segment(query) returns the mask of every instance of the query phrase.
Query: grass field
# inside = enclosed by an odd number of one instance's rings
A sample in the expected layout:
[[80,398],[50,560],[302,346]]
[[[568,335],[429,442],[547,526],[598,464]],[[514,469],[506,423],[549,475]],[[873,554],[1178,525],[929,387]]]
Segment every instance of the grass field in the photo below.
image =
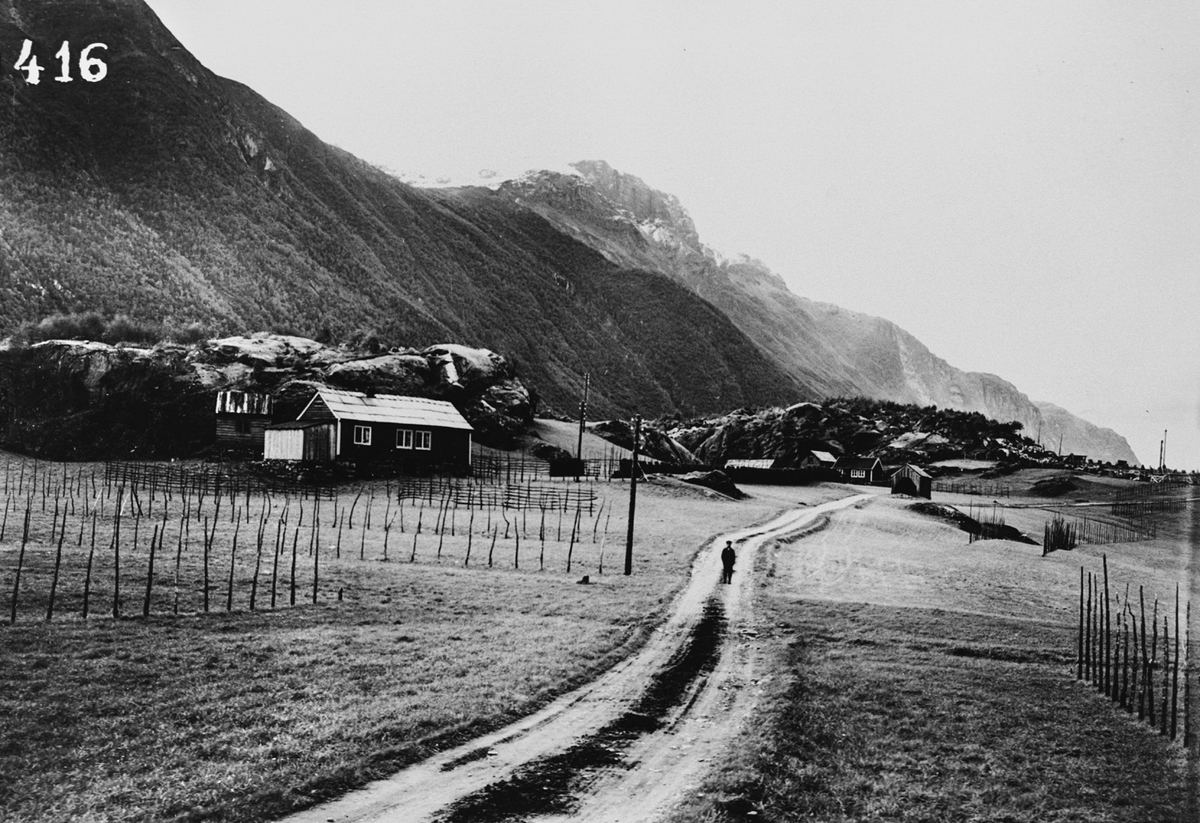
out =
[[[12,463],[0,523],[0,619],[17,618],[0,626],[0,815],[6,821],[245,821],[266,819],[328,797],[520,716],[605,669],[641,643],[685,580],[695,551],[715,534],[767,519],[783,508],[821,503],[857,491],[848,487],[751,488],[754,498],[736,503],[672,479],[644,483],[639,493],[634,575],[621,575],[629,486],[599,482],[591,513],[527,512],[458,510],[439,523],[437,502],[388,502],[389,482],[345,488],[318,508],[312,499],[184,500],[177,494],[122,499],[119,618],[114,620],[116,491],[85,480],[92,466],[47,467],[17,483]],[[763,726],[729,755],[725,771],[677,820],[1172,820],[1182,804],[1180,755],[1072,680],[1074,610],[1080,564],[1096,571],[1106,550],[1116,585],[1127,579],[1161,598],[1193,578],[1178,545],[1191,537],[1182,521],[1158,540],[1041,555],[1038,547],[1000,541],[966,542],[966,534],[884,495],[764,557],[762,594],[773,673],[765,679]],[[163,535],[150,578],[149,548],[156,529]],[[1034,521],[1046,512],[1020,508],[1013,516]],[[84,588],[89,588],[89,618],[82,619]]]
[[[255,539],[266,501],[252,496],[251,505],[193,508],[180,545],[181,499],[160,497],[152,512],[145,494],[141,522],[125,508],[121,528],[121,619],[113,619],[115,495],[81,482],[73,495],[57,494],[67,524],[53,621],[45,620],[57,548],[54,489],[65,487],[60,468],[41,466],[44,475],[13,497],[0,553],[0,600],[7,620],[14,590],[19,596],[16,623],[0,625],[0,818],[13,823],[40,821],[258,821],[331,795],[526,713],[607,667],[641,642],[684,581],[694,552],[713,534],[769,518],[787,504],[821,501],[844,494],[837,488],[787,489],[736,503],[672,482],[642,484],[639,494],[634,575],[621,575],[628,493],[625,483],[597,484],[604,509],[582,519],[574,545],[568,517],[559,536],[557,515],[549,512],[544,532],[536,509],[522,518],[493,511],[490,525],[479,510],[469,539],[467,512],[454,514],[454,532],[434,533],[435,513],[408,508],[402,533],[395,508],[385,509],[383,481],[376,482],[370,529],[363,530],[369,493],[344,488],[336,504],[344,513],[359,496],[355,530],[343,529],[340,559],[329,522],[313,535],[314,502],[288,500],[287,525],[280,525],[283,501],[273,501],[260,560]],[[148,618],[142,618],[151,538],[165,511],[166,537],[156,559]],[[81,617],[93,512],[97,512],[97,547],[92,559],[90,617]],[[19,589],[15,587],[25,505],[32,509]],[[208,613],[204,613],[204,517],[210,517]],[[255,565],[259,566],[256,611],[248,610]],[[296,546],[296,605],[291,606],[292,546]],[[229,568],[233,567],[233,608],[227,612]],[[322,519],[333,522],[331,500],[321,502]],[[270,607],[270,577],[276,577],[276,606]],[[175,615],[177,557],[179,561],[179,615]],[[312,603],[313,568],[318,572],[317,603]],[[513,567],[521,530],[519,569]],[[230,557],[236,529],[240,549]],[[494,533],[493,564],[486,562]]]
[[[772,676],[765,678],[759,723],[729,752],[707,783],[671,819],[671,823],[735,821],[1131,821],[1186,821],[1197,813],[1184,753],[1075,680],[1075,617],[1079,565],[1098,566],[1099,551],[1092,549],[1041,557],[1039,548],[1005,541],[967,543],[965,534],[948,524],[907,510],[907,501],[879,497],[861,509],[837,517],[827,529],[779,548],[760,571],[772,583],[761,592],[765,624],[775,628],[761,635]],[[1181,516],[1173,522],[1177,540],[1106,546],[1112,564],[1156,591],[1169,592],[1177,580],[1190,581],[1182,555],[1190,555],[1189,522]]]

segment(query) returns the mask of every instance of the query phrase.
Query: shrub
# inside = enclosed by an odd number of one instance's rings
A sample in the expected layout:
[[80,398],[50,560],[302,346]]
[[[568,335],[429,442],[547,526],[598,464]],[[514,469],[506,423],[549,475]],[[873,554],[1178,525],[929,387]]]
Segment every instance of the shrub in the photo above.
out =
[[198,322],[193,322],[181,327],[172,328],[168,335],[170,339],[177,343],[186,344],[194,344],[202,342],[210,337],[209,330],[204,325]]
[[164,330],[162,324],[148,324],[133,320],[126,315],[122,314],[116,316],[106,324],[99,339],[110,344],[114,344],[124,342],[128,343],[149,344],[156,343],[164,337]]

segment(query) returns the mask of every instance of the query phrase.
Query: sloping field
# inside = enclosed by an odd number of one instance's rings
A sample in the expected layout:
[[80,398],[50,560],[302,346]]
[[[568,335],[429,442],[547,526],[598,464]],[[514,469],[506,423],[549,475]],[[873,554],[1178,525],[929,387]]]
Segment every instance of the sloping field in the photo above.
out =
[[[578,423],[546,419],[536,419],[530,429],[530,438],[542,441],[562,449],[574,455],[579,445],[579,430]],[[582,441],[582,459],[621,459],[631,457],[631,452],[585,429]]]
[[[1192,821],[1198,813],[1195,760],[1074,678],[1080,565],[1099,572],[1101,552],[1092,548],[1042,557],[1038,546],[991,540],[972,543],[953,525],[908,509],[912,500],[879,495],[858,508],[836,513],[823,530],[780,544],[761,570],[765,580],[762,643],[776,676],[762,680],[761,717],[668,820],[677,823],[759,820],[816,821],[1108,821]],[[1176,538],[1108,547],[1110,571],[1165,597],[1190,583],[1190,513],[1168,524]]]

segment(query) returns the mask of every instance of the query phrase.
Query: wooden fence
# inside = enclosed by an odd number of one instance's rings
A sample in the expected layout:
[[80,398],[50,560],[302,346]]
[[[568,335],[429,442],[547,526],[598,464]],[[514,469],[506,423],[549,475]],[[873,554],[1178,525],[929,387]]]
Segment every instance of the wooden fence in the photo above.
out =
[[997,497],[1011,497],[1011,488],[1010,484],[991,481],[973,480],[935,480],[932,487],[934,491],[957,494]]
[[7,623],[36,619],[151,616],[243,609],[251,611],[342,599],[344,585],[358,586],[358,578],[343,562],[372,560],[459,564],[468,567],[572,571],[586,564],[590,573],[603,574],[612,513],[592,482],[477,483],[469,478],[408,478],[342,486],[332,500],[304,486],[304,494],[286,495],[233,484],[227,475],[165,468],[138,472],[155,464],[102,467],[26,461],[6,461],[0,507],[0,578],[8,594]]
[[1076,675],[1078,680],[1089,683],[1122,709],[1173,741],[1182,734],[1184,747],[1192,743],[1190,638],[1190,602],[1183,604],[1183,623],[1178,585],[1172,603],[1162,603],[1156,597],[1148,614],[1144,587],[1139,586],[1135,600],[1127,583],[1122,594],[1114,594],[1110,588],[1107,559],[1104,555],[1102,575],[1080,569]]
[[153,497],[159,490],[195,494],[200,497],[211,495],[239,496],[248,493],[263,493],[293,495],[302,497],[315,496],[332,499],[335,491],[331,485],[315,482],[304,482],[297,478],[265,475],[249,472],[239,464],[130,462],[106,462],[104,468],[104,482],[108,485],[147,489]]
[[397,482],[396,499],[423,501],[429,504],[447,505],[454,508],[478,509],[491,508],[563,510],[583,510],[593,514],[598,495],[593,483],[555,482],[535,483],[531,480],[524,483],[490,483],[459,479],[430,477],[426,478],[404,478]]

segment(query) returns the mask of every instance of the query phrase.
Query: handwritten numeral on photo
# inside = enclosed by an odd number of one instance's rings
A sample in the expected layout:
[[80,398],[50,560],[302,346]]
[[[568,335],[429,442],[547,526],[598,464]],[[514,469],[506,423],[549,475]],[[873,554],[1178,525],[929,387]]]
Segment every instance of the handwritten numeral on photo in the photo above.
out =
[[55,56],[58,57],[61,63],[61,74],[54,79],[58,82],[66,83],[73,80],[69,73],[70,53],[70,46],[69,41],[63,41],[62,45]]
[[31,40],[25,38],[19,58],[14,65],[15,70],[26,72],[26,83],[30,85],[38,85],[40,82],[40,75],[43,69],[38,63],[36,57],[32,53],[32,48],[33,44]]
[[97,82],[103,79],[107,74],[107,65],[99,58],[89,57],[92,49],[108,49],[104,43],[93,43],[84,48],[80,55],[79,63],[80,75],[87,82]]
[[[92,43],[83,49],[80,54],[78,64],[80,77],[87,82],[98,82],[107,75],[107,65],[98,57],[90,56],[94,49],[108,49],[105,43]],[[18,71],[25,72],[27,85],[38,85],[43,68],[33,53],[33,41],[25,38],[18,61],[13,66]],[[55,56],[60,62],[60,73],[54,79],[61,83],[71,82],[74,78],[70,75],[70,62],[71,54],[69,41],[63,41]]]

